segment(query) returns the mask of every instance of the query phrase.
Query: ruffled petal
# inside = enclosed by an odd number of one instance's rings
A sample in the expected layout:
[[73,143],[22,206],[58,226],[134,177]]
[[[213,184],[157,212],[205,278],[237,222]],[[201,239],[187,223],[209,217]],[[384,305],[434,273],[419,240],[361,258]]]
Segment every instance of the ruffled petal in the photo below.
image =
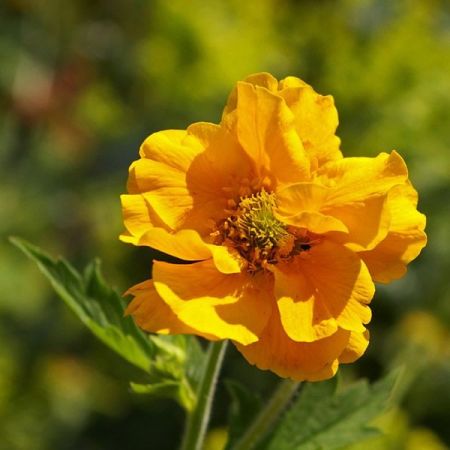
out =
[[212,335],[217,339],[231,339],[245,345],[257,341],[268,320],[273,304],[273,289],[270,278],[263,275],[250,277],[246,274],[237,274],[225,275],[218,271],[211,260],[201,262],[188,265],[176,265],[155,261],[153,269],[153,278],[155,287],[158,293],[164,301],[183,323],[195,330],[195,334],[202,336]]
[[119,238],[124,242],[131,243],[135,245],[144,246],[148,246],[177,258],[189,261],[195,261],[207,259],[211,257],[211,253],[206,245],[200,237],[198,233],[192,230],[181,230],[175,233],[169,232],[162,228],[154,227],[148,230],[148,225],[141,234],[137,233],[135,234],[123,233]]
[[[141,158],[150,160],[161,163],[168,167],[175,169],[181,172],[186,172],[196,156],[201,153],[204,149],[202,142],[193,136],[189,136],[185,130],[165,130],[154,133],[145,139],[140,148],[139,153]],[[206,126],[217,127],[213,124],[206,124]]]
[[293,340],[299,342],[312,342],[331,335],[337,331],[338,327],[336,319],[332,316],[321,298],[316,296],[316,290],[314,285],[298,270],[296,264],[280,264],[273,269],[275,280],[275,296],[278,306],[282,325],[286,334]]
[[355,361],[361,357],[367,349],[369,342],[369,331],[367,330],[363,333],[351,332],[349,340],[346,347],[339,357],[339,363],[351,363]]
[[168,229],[160,218],[149,204],[145,200],[143,196],[139,194],[133,195],[121,195],[122,213],[125,227],[127,232],[125,234],[131,238],[138,238],[152,227],[161,227]]
[[323,242],[314,246],[307,252],[300,254],[296,259],[295,263],[298,267],[298,271],[302,273],[315,288],[315,298],[322,302],[330,313],[336,320],[339,327],[350,331],[365,332],[365,325],[371,320],[371,311],[368,306],[374,294],[374,286],[366,265],[361,260],[357,254],[341,245],[325,240]]
[[279,81],[279,89],[282,90],[289,88],[310,87],[312,87],[306,83],[306,82],[297,77],[293,76],[289,76]]
[[[230,198],[238,196],[240,180],[252,178],[252,163],[230,133],[217,125],[206,123],[198,123],[190,126],[186,131],[172,130],[155,133],[146,139],[140,150],[141,159],[133,163],[130,168],[128,187],[130,194],[141,194],[166,227],[174,231],[184,228],[191,228],[204,235],[211,231],[215,222],[226,217],[226,211]],[[227,191],[227,186],[235,186],[236,193]]]
[[145,200],[158,215],[166,226],[173,230],[184,228],[192,228],[204,234],[211,229],[211,221],[223,216],[226,205],[226,199],[217,192],[212,192],[205,189],[195,191],[187,184],[186,173],[160,162],[148,159],[140,159],[132,164],[130,171],[130,179],[135,180],[133,184],[137,186]]
[[189,136],[194,136],[202,145],[205,150],[194,159],[186,174],[186,182],[191,192],[195,194],[204,191],[216,193],[217,197],[221,199],[238,201],[242,193],[242,185],[255,178],[255,170],[253,161],[242,148],[238,141],[234,120],[218,125],[204,123],[196,123],[188,127],[187,132]]
[[[272,92],[276,93],[278,89],[278,80],[269,73],[265,72],[257,73],[247,76],[243,81],[252,85],[257,86],[263,87],[267,89]],[[236,109],[238,96],[237,91],[237,87],[234,87],[229,96],[225,107],[223,113],[223,118]]]
[[[214,218],[223,215],[223,211],[226,206],[226,200],[221,198],[217,193],[204,191],[194,193],[186,183],[186,172],[179,167],[176,162],[172,167],[164,161],[159,161],[143,158],[131,164],[128,188],[130,193],[140,193],[153,211],[155,211],[165,226],[173,230],[184,228],[192,228],[204,233],[210,228],[210,221]],[[150,147],[153,141],[159,142],[161,132],[151,136],[146,140],[146,146]]]
[[323,96],[316,93],[313,88],[297,78],[293,77],[288,77],[280,82],[280,90],[279,95],[282,96],[286,103],[293,113],[295,118],[295,125],[297,132],[301,139],[304,147],[310,157],[315,159],[315,163],[316,167],[329,161],[343,158],[340,149],[340,139],[334,134],[338,125],[338,116],[332,96]]
[[346,235],[336,235],[334,240],[338,242],[345,243],[347,247],[355,251],[367,250],[373,248],[386,237],[390,224],[390,214],[386,204],[387,202],[387,193],[381,196],[369,198],[363,201],[335,207],[329,207],[325,209],[328,215],[346,225],[348,232]]
[[163,301],[156,291],[151,280],[146,281],[134,286],[127,291],[125,295],[133,295],[134,299],[129,304],[125,311],[125,315],[131,315],[138,326],[147,331],[162,334],[192,334],[193,330],[184,323],[180,321],[170,308]]
[[127,231],[120,235],[120,239],[125,242],[141,246],[148,246],[177,258],[189,261],[196,261],[208,259],[212,257],[218,270],[224,273],[240,273],[242,266],[242,260],[236,252],[226,247],[209,244],[203,240],[198,232],[188,229],[175,232],[168,230],[164,225],[148,203],[142,195],[122,195],[121,200],[125,226]]
[[283,216],[292,216],[305,211],[310,211],[319,212],[326,202],[327,197],[330,193],[330,189],[317,183],[302,182],[300,183],[295,183],[277,190],[276,193],[277,213]]
[[237,86],[237,107],[236,111],[238,140],[245,151],[255,163],[258,176],[262,178],[269,175],[278,183],[290,183],[301,180],[307,180],[309,176],[309,162],[293,124],[293,116],[283,99],[264,88],[240,81]]
[[297,183],[282,188],[276,192],[276,200],[277,206],[274,212],[278,218],[280,220],[287,224],[306,229],[317,234],[322,234],[334,231],[348,234],[348,228],[342,221],[330,215],[322,214],[320,211],[325,203],[330,189],[315,183]]
[[277,206],[276,213],[280,220],[297,227],[305,228],[315,233],[320,234],[331,232],[340,232],[333,237],[338,242],[348,244],[348,247],[356,251],[364,249],[372,248],[384,238],[388,232],[390,218],[389,211],[385,206],[386,194],[343,204],[331,205],[329,199],[334,197],[334,188],[316,183],[297,183],[279,189],[276,194]]
[[389,154],[385,153],[380,153],[376,158],[358,157],[346,158],[336,161],[330,162],[322,166],[317,172],[316,179],[318,183],[333,188],[327,198],[326,206],[332,208],[343,205],[347,205],[364,201],[370,198],[382,196],[388,192],[393,186],[402,184],[406,181],[408,174],[406,166],[402,158],[395,150]]
[[345,235],[339,239],[343,242],[347,242],[348,227],[335,217],[315,212],[304,212],[297,215],[288,217],[283,217],[282,221],[287,224],[294,226],[298,228],[303,228],[317,234],[324,234],[332,232],[335,233],[344,233]]
[[331,378],[336,372],[338,364],[338,358],[345,348],[349,340],[350,332],[340,329],[330,336],[310,343],[296,342],[289,338],[281,322],[278,310],[274,308],[267,324],[258,342],[248,345],[242,345],[236,342],[236,347],[250,363],[263,370],[270,370],[282,377],[287,377],[298,380],[318,381],[324,379]]
[[[295,77],[287,77],[279,82],[271,74],[263,72],[248,76],[243,81],[254,86],[261,87],[282,98],[293,114],[295,128],[310,159],[315,160],[313,165],[321,164],[330,160],[343,158],[339,149],[340,139],[334,134],[338,124],[338,117],[332,96],[323,96],[316,93],[311,86],[300,79]],[[235,110],[238,103],[238,91],[236,87],[231,93],[224,111],[224,116]]]
[[390,215],[390,224],[389,231],[385,239],[372,250],[358,253],[366,263],[374,281],[386,283],[403,276],[406,272],[406,265],[418,256],[421,250],[426,244],[427,238],[424,232],[426,221],[425,216],[416,210],[418,192],[408,183],[393,188],[389,191],[387,205]]
[[405,183],[408,175],[405,163],[398,153],[394,151],[390,154],[382,153],[374,158],[347,158],[326,164],[318,170],[315,181],[330,188],[321,209],[321,213],[332,216],[339,220],[346,225],[349,231],[348,236],[338,236],[337,242],[348,243],[348,247],[356,251],[368,250],[373,248],[386,237],[389,228],[390,216],[385,204],[387,194],[394,186]]

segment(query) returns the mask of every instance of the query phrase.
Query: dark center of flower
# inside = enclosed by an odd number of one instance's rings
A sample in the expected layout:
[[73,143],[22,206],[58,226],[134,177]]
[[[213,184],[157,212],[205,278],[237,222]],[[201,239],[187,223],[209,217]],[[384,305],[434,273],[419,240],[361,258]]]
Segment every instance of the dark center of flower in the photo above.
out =
[[266,268],[268,264],[276,264],[281,260],[287,260],[303,251],[310,250],[310,239],[304,230],[296,229],[285,224],[276,218],[273,211],[276,205],[275,194],[267,192],[263,188],[259,193],[246,197],[242,197],[232,212],[230,216],[220,223],[217,230],[213,235],[217,244],[223,244],[235,248],[248,263],[247,270],[253,273]]

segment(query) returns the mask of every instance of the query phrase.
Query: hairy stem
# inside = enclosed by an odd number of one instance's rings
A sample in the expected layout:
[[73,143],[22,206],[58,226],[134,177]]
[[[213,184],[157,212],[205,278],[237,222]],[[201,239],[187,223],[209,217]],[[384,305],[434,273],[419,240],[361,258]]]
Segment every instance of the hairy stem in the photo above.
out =
[[187,417],[185,432],[180,450],[201,450],[203,445],[208,423],[210,418],[211,408],[216,386],[218,375],[221,367],[227,344],[227,341],[210,342],[208,350],[204,370],[197,391],[197,402],[194,408]]

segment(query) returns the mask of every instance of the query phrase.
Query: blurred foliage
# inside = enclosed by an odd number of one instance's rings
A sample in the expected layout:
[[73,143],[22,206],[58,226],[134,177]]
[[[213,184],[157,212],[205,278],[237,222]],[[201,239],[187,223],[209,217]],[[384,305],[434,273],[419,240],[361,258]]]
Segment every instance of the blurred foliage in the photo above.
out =
[[[395,148],[406,158],[412,180],[421,195],[419,207],[428,216],[429,245],[404,279],[378,290],[373,305],[372,341],[365,358],[342,371],[346,380],[364,376],[374,379],[394,365],[405,364],[408,376],[400,409],[381,419],[388,435],[366,442],[365,448],[393,450],[440,450],[450,447],[450,334],[450,230],[450,157],[450,4],[444,0],[266,0],[255,3],[238,1],[88,0],[5,0],[0,3],[0,231],[0,289],[0,450],[174,449],[180,440],[183,413],[172,401],[152,401],[130,392],[123,380],[133,369],[96,341],[60,303],[38,271],[7,242],[7,235],[21,235],[56,254],[62,254],[79,268],[98,254],[103,260],[107,277],[120,291],[150,276],[152,258],[163,256],[142,248],[127,247],[116,240],[122,226],[118,195],[124,191],[127,169],[144,137],[157,129],[183,128],[198,119],[218,122],[227,94],[236,81],[253,72],[267,70],[279,77],[295,74],[310,83],[320,92],[334,94],[340,117],[339,133],[345,155],[370,155]],[[222,377],[238,379],[264,397],[272,389],[277,378],[246,365],[241,356],[230,349]],[[219,391],[212,424],[219,429],[224,425],[230,401],[223,386]]]

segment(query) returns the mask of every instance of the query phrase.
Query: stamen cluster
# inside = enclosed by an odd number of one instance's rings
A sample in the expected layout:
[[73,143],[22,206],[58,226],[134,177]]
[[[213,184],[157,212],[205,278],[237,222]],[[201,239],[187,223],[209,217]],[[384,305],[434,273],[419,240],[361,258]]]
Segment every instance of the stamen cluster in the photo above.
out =
[[301,230],[288,226],[276,218],[273,211],[276,206],[275,195],[263,189],[259,192],[247,197],[242,197],[235,209],[219,226],[214,235],[218,244],[223,244],[235,248],[247,262],[247,271],[252,273],[266,269],[268,264],[276,264],[282,260],[286,260],[310,248],[309,237]]

